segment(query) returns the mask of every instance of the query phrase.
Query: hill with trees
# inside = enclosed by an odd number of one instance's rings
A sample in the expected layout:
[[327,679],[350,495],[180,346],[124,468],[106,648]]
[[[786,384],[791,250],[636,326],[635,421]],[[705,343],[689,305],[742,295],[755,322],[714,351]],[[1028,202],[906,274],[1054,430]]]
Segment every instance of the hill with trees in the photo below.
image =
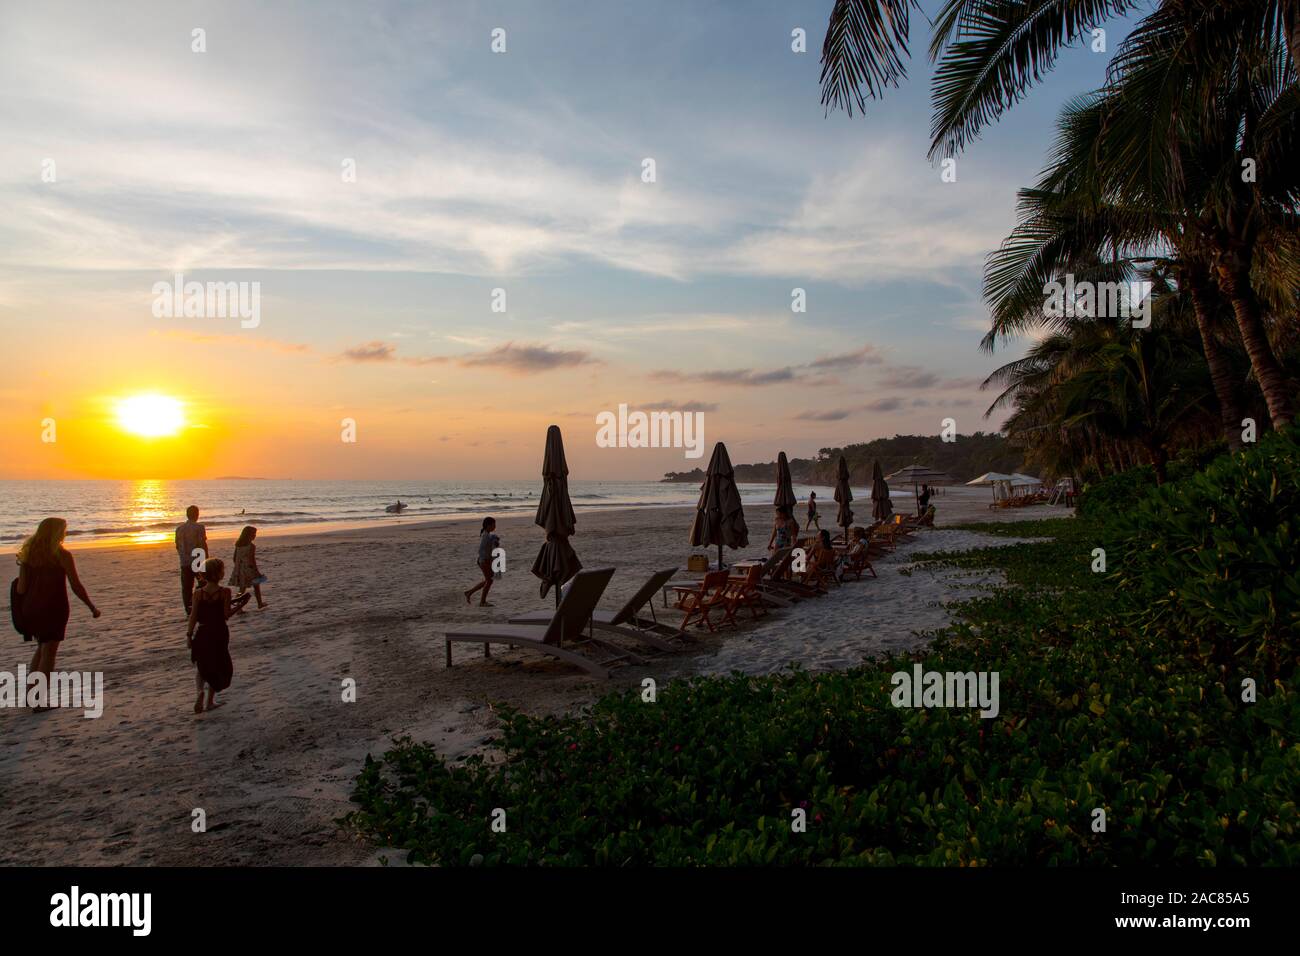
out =
[[[920,464],[946,473],[963,482],[989,471],[1009,472],[1023,470],[1023,453],[1000,434],[977,432],[970,435],[957,435],[955,441],[946,442],[937,436],[902,435],[839,447],[820,449],[816,459],[790,458],[791,475],[794,481],[805,484],[833,485],[839,456],[843,454],[849,466],[852,484],[862,485],[870,482],[874,461],[879,460],[886,475],[910,464]],[[734,465],[737,483],[770,483],[775,480],[776,462]],[[687,472],[668,472],[662,481],[702,483],[705,476],[703,469],[697,468]]]

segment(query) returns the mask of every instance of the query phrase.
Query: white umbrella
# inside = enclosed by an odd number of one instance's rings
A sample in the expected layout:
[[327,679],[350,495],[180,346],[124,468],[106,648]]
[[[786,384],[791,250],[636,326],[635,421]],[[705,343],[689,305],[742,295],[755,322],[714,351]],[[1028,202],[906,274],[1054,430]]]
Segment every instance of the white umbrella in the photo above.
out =
[[1000,483],[1008,483],[1012,481],[1012,476],[1007,474],[992,472],[988,472],[966,483],[968,485],[986,485],[993,486],[994,495],[995,501],[997,497],[997,485]]

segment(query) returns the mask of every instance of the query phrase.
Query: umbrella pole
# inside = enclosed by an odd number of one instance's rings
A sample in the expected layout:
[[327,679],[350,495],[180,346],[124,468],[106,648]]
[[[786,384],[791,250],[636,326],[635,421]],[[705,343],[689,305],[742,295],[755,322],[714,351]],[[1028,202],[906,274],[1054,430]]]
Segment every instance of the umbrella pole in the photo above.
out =
[[718,570],[723,570],[723,545],[719,542],[718,549]]

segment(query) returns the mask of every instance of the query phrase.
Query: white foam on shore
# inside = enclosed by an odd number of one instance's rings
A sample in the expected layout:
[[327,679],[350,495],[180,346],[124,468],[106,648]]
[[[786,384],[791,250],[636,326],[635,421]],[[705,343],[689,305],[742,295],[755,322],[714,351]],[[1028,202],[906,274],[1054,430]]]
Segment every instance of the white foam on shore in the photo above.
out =
[[[848,668],[886,652],[916,649],[926,641],[919,632],[941,628],[953,619],[949,605],[978,596],[981,588],[1006,582],[1001,571],[970,571],[935,564],[917,565],[909,560],[910,553],[955,552],[1023,543],[1036,539],[994,536],[967,531],[938,529],[924,532],[875,563],[877,579],[865,573],[861,582],[851,580],[822,597],[806,600],[726,635],[715,657],[699,661],[698,674],[725,674],[737,671],[751,675],[774,673],[796,664],[811,672]],[[910,575],[899,572],[910,568]]]

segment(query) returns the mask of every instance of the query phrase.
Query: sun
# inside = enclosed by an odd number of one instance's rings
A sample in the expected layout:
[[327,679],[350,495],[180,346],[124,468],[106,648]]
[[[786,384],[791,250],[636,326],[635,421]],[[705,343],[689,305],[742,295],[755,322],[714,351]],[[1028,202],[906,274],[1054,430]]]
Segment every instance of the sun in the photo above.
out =
[[117,400],[115,409],[118,426],[130,434],[149,438],[168,437],[176,434],[185,426],[185,415],[183,403],[177,399],[160,394],[141,394]]

